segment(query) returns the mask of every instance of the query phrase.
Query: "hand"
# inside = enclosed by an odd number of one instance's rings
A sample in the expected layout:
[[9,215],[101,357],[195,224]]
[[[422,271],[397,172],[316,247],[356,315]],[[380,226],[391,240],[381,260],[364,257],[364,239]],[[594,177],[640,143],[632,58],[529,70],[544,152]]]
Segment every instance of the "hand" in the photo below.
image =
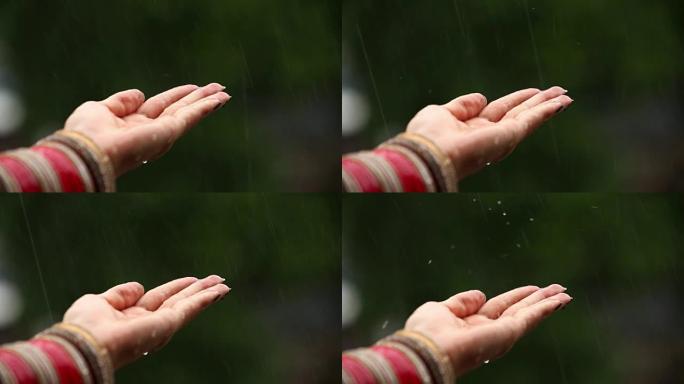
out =
[[431,338],[441,350],[449,355],[457,378],[489,361],[500,357],[509,351],[520,338],[535,327],[550,314],[568,304],[573,299],[565,293],[566,288],[555,284],[542,289],[532,286],[518,288],[500,295],[488,301],[481,291],[471,291],[460,293],[442,302],[429,302],[418,308],[409,318],[406,323],[406,329],[420,332]]
[[223,91],[225,87],[219,84],[213,83],[201,88],[194,85],[186,85],[171,89],[153,97],[146,101],[143,93],[138,90],[129,90],[115,94],[100,102],[89,101],[79,106],[67,120],[64,129],[79,131],[89,137],[111,158],[117,177],[139,166],[145,161],[157,159],[167,152],[179,138],[206,116],[227,103],[231,97]]
[[456,167],[458,179],[462,179],[480,170],[490,163],[496,163],[509,155],[519,143],[537,129],[541,124],[569,106],[574,101],[566,95],[567,91],[559,87],[554,87],[544,91],[530,89],[518,91],[488,104],[486,98],[480,94],[471,94],[460,97],[444,105],[431,105],[420,111],[408,125],[407,131],[421,134],[435,142],[441,150],[451,158]]
[[181,278],[155,288],[145,293],[143,286],[135,282],[118,285],[99,295],[88,294],[78,299],[65,313],[63,321],[77,325],[89,331],[101,345],[105,347],[110,355],[115,369],[138,359],[146,353],[157,350],[164,346],[176,332],[211,304],[222,298],[229,292],[230,288],[223,284],[224,279],[216,275],[199,280],[193,277]]

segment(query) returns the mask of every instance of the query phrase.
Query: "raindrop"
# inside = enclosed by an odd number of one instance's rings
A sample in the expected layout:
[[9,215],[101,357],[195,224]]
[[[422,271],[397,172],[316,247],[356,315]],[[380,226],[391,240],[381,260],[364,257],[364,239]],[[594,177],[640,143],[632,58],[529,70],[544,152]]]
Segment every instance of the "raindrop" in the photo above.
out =
[[473,203],[477,202],[477,200],[478,199],[474,198],[472,200]]
[[511,223],[508,221],[506,223],[507,226],[510,226]]
[[144,165],[148,164],[148,162],[149,161],[145,160],[141,163]]
[[519,248],[521,248],[521,244],[517,243],[516,242],[516,247]]
[[503,212],[502,215],[503,216],[507,216],[507,212]]
[[432,260],[431,258],[428,262],[428,265],[431,265],[432,264]]
[[382,326],[382,329],[386,329],[386,328],[388,325],[388,320],[385,320]]
[[490,360],[486,360],[485,359],[484,364],[489,364]]
[[491,166],[491,162],[487,162],[486,165],[487,166]]
[[144,351],[143,356],[147,356],[149,353],[150,352],[145,352]]
[[534,222],[536,220],[533,218],[529,218],[530,223],[531,222]]
[[502,205],[502,201],[498,200],[500,201],[497,201],[498,206],[499,205]]

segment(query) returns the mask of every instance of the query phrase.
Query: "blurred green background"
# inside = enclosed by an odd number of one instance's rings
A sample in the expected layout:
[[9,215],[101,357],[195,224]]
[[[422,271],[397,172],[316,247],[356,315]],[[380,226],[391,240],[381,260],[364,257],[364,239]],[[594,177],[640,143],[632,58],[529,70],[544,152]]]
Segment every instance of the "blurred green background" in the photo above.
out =
[[118,189],[125,191],[339,191],[340,41],[340,7],[338,1],[294,0],[285,2],[258,0],[222,0],[108,1],[66,0],[50,1],[2,0],[0,4],[0,113],[0,149],[25,146],[61,127],[68,115],[82,102],[102,99],[120,90],[138,88],[150,96],[177,85],[191,83],[201,85],[216,81],[226,85],[233,98],[228,105],[195,128],[164,159],[121,178]]
[[562,283],[575,300],[524,338],[507,356],[469,374],[460,383],[680,383],[684,355],[683,254],[684,204],[679,196],[563,195],[464,195],[457,196],[345,197],[343,205],[343,348],[364,346],[400,328],[415,308],[426,301],[443,300],[460,291],[480,289],[490,297],[522,285]]
[[462,183],[463,191],[530,191],[534,192],[601,191],[653,191],[684,190],[681,174],[684,170],[684,131],[682,125],[684,70],[684,3],[678,0],[637,1],[633,0],[575,0],[570,2],[533,0],[496,1],[432,0],[413,1],[399,0],[344,0],[342,30],[343,60],[343,152],[367,149],[402,131],[415,113],[427,104],[444,103],[461,94],[481,91],[491,100],[522,88],[562,85],[576,101],[571,108],[544,126],[505,161]]
[[208,309],[175,336],[165,348],[121,370],[116,376],[119,383],[270,383],[329,383],[339,381],[340,277],[340,224],[339,201],[331,196],[303,196],[227,195],[128,195],[79,198],[38,196],[23,198],[24,211],[20,197],[0,197],[0,343],[26,339],[59,319],[72,302],[85,293],[98,293],[125,281],[140,281],[148,289],[178,277],[220,274],[233,289],[224,300]]

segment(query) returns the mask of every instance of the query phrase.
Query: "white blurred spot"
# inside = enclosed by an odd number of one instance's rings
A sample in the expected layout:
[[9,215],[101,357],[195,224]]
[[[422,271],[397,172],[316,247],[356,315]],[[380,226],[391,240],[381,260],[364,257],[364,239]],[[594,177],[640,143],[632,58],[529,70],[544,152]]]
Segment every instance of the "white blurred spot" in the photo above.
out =
[[8,326],[16,322],[19,318],[23,308],[22,300],[17,288],[11,283],[7,281],[0,281],[0,329]]
[[0,136],[7,136],[17,130],[23,122],[25,117],[25,110],[22,102],[18,95],[9,89],[5,88],[0,88]]
[[361,299],[355,286],[344,279],[342,281],[342,327],[344,328],[353,324],[357,319],[361,311]]
[[343,87],[342,92],[342,136],[350,136],[361,131],[367,123],[370,117],[370,113],[367,100],[365,96],[357,91],[349,87]]

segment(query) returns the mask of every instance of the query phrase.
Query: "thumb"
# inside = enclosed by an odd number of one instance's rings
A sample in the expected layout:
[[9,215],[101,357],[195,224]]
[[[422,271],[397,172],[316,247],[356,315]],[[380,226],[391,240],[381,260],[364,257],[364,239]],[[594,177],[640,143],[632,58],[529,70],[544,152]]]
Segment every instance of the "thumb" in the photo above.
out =
[[141,107],[145,100],[145,95],[139,90],[133,89],[117,93],[102,101],[101,103],[108,107],[112,113],[119,117],[123,117],[131,114],[137,111]]
[[108,290],[100,295],[102,297],[113,307],[118,310],[122,310],[130,307],[136,304],[143,295],[144,293],[144,288],[140,283],[134,282],[130,282],[124,284],[118,285]]
[[466,317],[478,312],[481,307],[483,306],[486,301],[486,297],[484,293],[478,290],[473,290],[471,291],[463,292],[455,295],[443,302],[455,316],[462,318],[462,317]]
[[478,116],[487,105],[487,100],[485,96],[479,93],[474,93],[459,97],[444,105],[452,114],[453,116],[462,121],[468,120]]

